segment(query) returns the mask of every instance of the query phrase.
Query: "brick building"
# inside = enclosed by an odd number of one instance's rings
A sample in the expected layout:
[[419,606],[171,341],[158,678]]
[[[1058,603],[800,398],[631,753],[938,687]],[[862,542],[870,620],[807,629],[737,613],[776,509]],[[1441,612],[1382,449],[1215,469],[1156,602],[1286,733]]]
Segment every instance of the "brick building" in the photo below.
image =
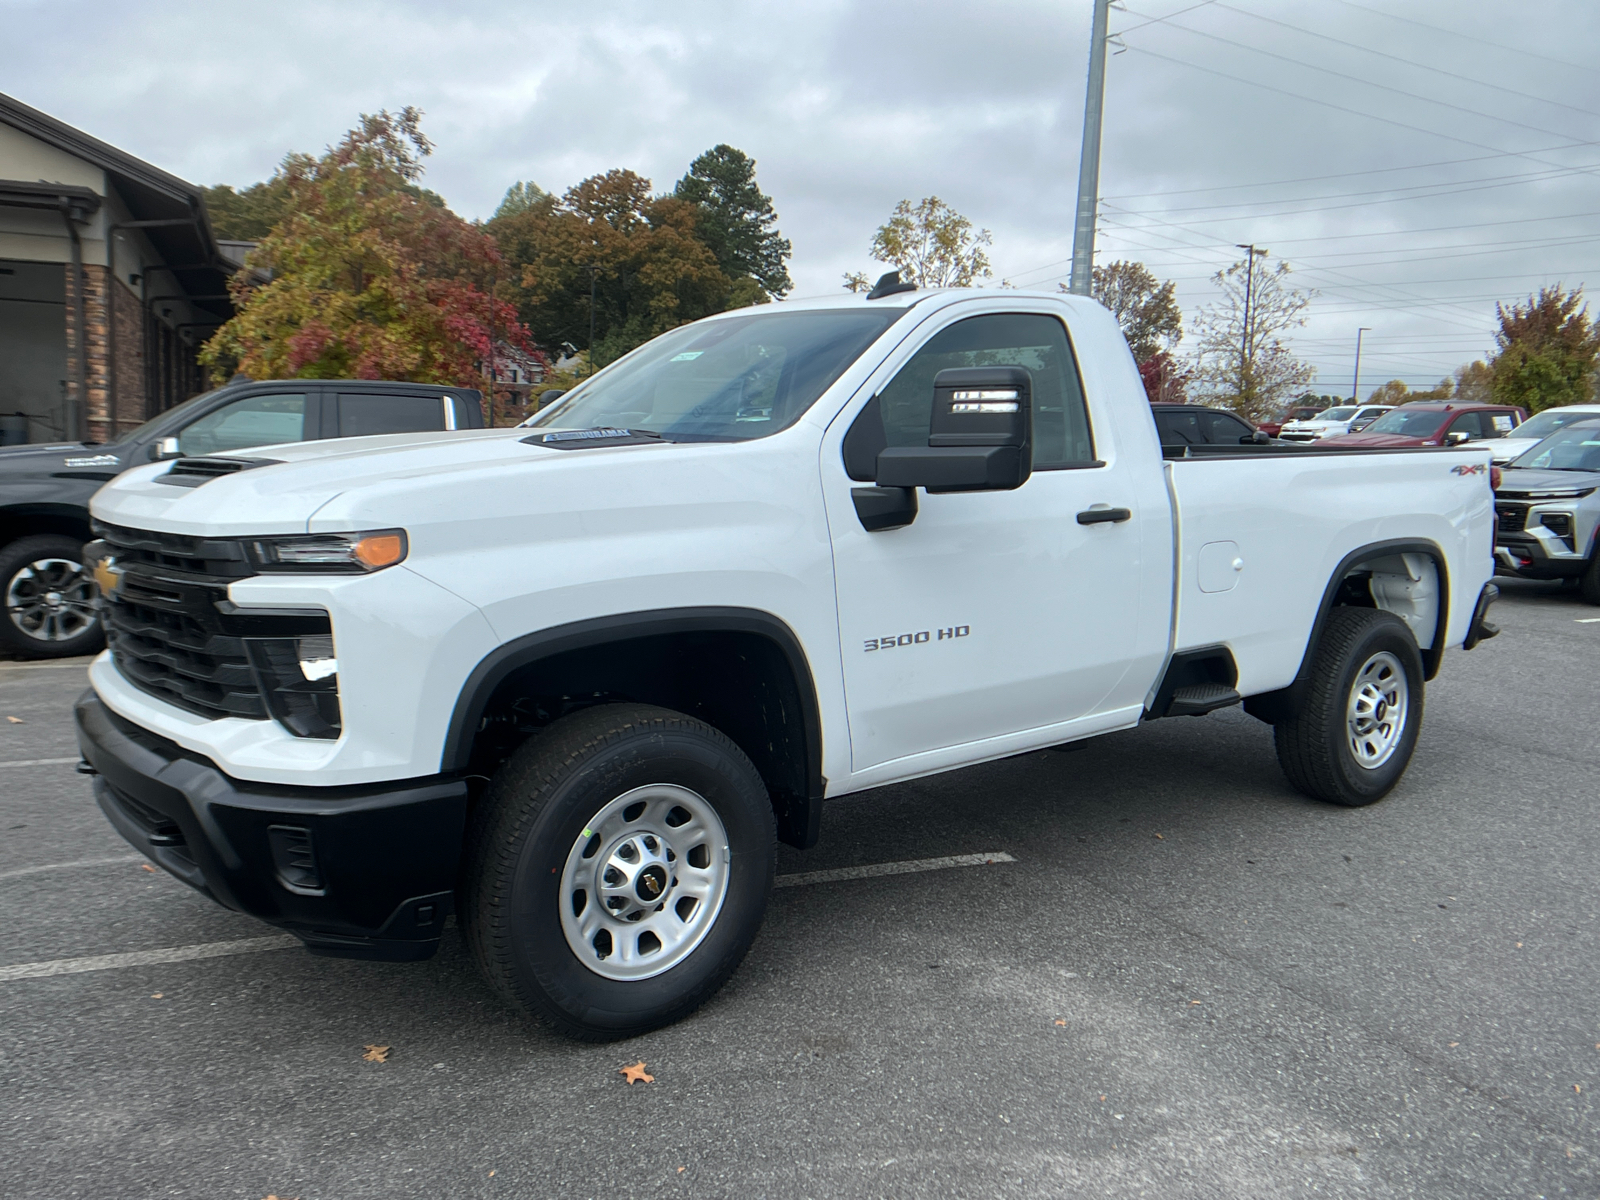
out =
[[109,441],[204,388],[195,356],[200,343],[233,314],[225,286],[248,246],[218,242],[210,228],[198,188],[0,93],[0,421],[7,440],[18,440],[24,427],[28,441]]

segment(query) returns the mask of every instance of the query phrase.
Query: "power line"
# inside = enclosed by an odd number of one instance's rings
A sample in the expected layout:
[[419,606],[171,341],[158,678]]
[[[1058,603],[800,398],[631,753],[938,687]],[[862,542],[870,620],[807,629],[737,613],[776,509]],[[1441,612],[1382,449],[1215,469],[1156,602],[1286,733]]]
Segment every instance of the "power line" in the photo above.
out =
[[1350,42],[1280,20],[1223,3],[1218,3],[1218,7],[1245,17],[1272,24],[1308,36],[1396,62],[1411,68],[1426,71],[1549,105],[1564,108],[1587,116],[1600,118],[1600,113],[1504,86],[1490,81],[1461,74],[1377,50],[1359,43]]
[[1224,37],[1178,24],[1172,24],[1170,28],[1195,36],[1291,64],[1302,69],[1311,69],[1333,77],[1483,119],[1494,121],[1554,137],[1569,137],[1563,133],[1473,109],[1353,75]]
[[1499,42],[1494,42],[1457,31],[1436,26],[1381,10],[1354,3],[1349,0],[1336,0],[1344,6],[1412,25],[1437,33],[1441,33],[1479,44],[1593,74],[1600,74],[1596,69],[1575,63],[1525,50]]
[[1152,25],[1166,22],[1177,16],[1218,2],[1216,0],[1200,0],[1200,2],[1161,17],[1147,20],[1140,24],[1126,28],[1110,35],[1113,38],[1117,38],[1129,32]]

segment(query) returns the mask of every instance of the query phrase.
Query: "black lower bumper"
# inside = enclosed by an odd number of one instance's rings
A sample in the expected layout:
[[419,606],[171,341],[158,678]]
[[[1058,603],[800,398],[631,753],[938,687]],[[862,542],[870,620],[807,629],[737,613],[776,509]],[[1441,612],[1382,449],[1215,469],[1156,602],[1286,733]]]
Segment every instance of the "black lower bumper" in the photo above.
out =
[[90,690],[74,706],[79,747],[94,773],[95,797],[115,829],[154,863],[227,907],[252,915],[299,936],[314,953],[394,961],[428,958],[436,950],[444,919],[452,910],[467,807],[466,782],[440,778],[358,787],[285,787],[234,781],[212,763],[113,714]]
[[1518,539],[1503,537],[1496,546],[1497,572],[1537,580],[1549,580],[1581,576],[1588,565],[1586,560],[1579,558],[1562,558],[1550,556],[1541,542],[1536,538]]

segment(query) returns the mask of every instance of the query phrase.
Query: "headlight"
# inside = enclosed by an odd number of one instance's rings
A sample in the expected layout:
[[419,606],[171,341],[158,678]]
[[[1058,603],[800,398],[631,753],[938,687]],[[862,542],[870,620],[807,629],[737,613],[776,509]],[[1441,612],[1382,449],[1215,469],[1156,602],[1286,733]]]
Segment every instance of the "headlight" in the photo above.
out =
[[405,559],[409,549],[405,530],[391,529],[347,534],[312,534],[253,539],[250,544],[258,566],[264,571],[297,572],[366,573],[395,565]]
[[299,737],[334,739],[340,735],[342,723],[339,701],[337,663],[332,636],[314,635],[303,637],[265,638],[246,638],[252,663],[260,680],[269,711],[290,732]]

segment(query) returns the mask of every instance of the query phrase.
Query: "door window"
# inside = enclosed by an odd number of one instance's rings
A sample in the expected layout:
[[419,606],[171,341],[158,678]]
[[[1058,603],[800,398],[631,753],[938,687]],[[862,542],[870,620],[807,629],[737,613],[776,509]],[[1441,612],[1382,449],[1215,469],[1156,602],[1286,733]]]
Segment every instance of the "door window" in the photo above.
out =
[[444,401],[439,394],[346,394],[338,396],[339,436],[346,437],[442,430],[444,426]]
[[1087,410],[1075,361],[1061,320],[1047,315],[1018,313],[978,316],[959,321],[933,336],[901,369],[858,418],[846,440],[846,465],[852,479],[873,479],[877,451],[886,446],[927,446],[930,431],[934,377],[947,368],[1018,366],[1028,370],[1032,379],[1033,467],[1037,471],[1095,460]]
[[1156,415],[1160,441],[1163,446],[1180,446],[1205,444],[1206,439],[1202,430],[1198,413],[1174,410],[1159,410]]
[[1481,440],[1485,437],[1482,418],[1486,415],[1478,412],[1472,412],[1460,415],[1450,426],[1449,433],[1457,433],[1464,432],[1468,434],[1470,440]]
[[1205,434],[1205,439],[1208,444],[1225,445],[1237,445],[1252,439],[1253,429],[1242,420],[1225,413],[1210,411],[1200,415],[1201,427]]
[[185,455],[228,453],[255,447],[305,440],[307,398],[305,394],[262,394],[249,396],[225,405],[190,424],[178,433],[180,450]]

